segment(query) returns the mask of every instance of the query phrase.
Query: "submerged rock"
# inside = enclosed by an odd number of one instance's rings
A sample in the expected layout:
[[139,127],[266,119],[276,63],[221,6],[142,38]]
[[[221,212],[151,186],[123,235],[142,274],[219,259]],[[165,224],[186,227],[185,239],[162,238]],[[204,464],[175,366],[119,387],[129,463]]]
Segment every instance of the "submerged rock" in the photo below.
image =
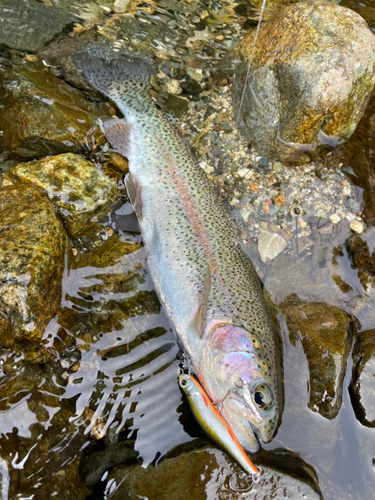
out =
[[141,247],[140,243],[126,241],[117,235],[114,235],[102,243],[100,247],[91,249],[77,257],[76,267],[82,268],[87,266],[99,268],[103,268],[112,266],[118,268],[118,272],[124,273],[123,265],[127,255],[139,250]]
[[[234,57],[240,62],[236,65],[233,87],[233,103],[236,120],[243,136],[252,143],[260,154],[283,161],[297,162],[309,161],[314,154],[322,151],[327,146],[338,146],[352,135],[363,113],[375,83],[375,38],[365,22],[358,14],[335,3],[321,0],[312,0],[285,7],[273,18],[260,28],[257,43],[253,51],[254,32],[248,33],[235,51]],[[248,73],[250,57],[253,53],[251,69]]]
[[[332,264],[333,256],[332,250],[328,250],[326,255],[320,259],[320,255],[314,256],[314,260],[306,262],[302,258],[289,254],[284,253],[277,256],[271,264],[270,269],[265,281],[265,287],[269,294],[273,303],[279,305],[285,301],[290,295],[294,294],[304,301],[311,302],[320,302],[324,301],[329,304],[337,306],[346,311],[351,313],[358,300],[358,291],[353,289],[346,281],[346,276],[339,265]],[[322,249],[316,245],[316,249]]]
[[157,466],[150,466],[145,469],[140,466],[119,466],[111,472],[107,485],[107,490],[113,500],[126,498],[130,499],[147,498],[151,500],[183,500],[187,499],[203,500],[207,498],[248,499],[266,500],[270,498],[282,498],[286,500],[299,500],[303,497],[307,500],[317,500],[322,497],[311,486],[300,480],[267,466],[262,466],[260,478],[257,483],[247,478],[245,487],[241,483],[237,492],[234,488],[242,471],[236,464],[222,452],[211,447],[201,449],[181,454],[174,458],[166,458]]
[[31,158],[67,152],[78,152],[91,149],[97,145],[105,142],[105,138],[97,123],[98,119],[108,117],[97,109],[95,105],[84,98],[81,93],[50,73],[46,67],[39,61],[16,64],[1,74],[0,91],[0,103],[2,110],[0,117],[0,128],[3,133],[1,139],[3,147],[15,155],[27,158]]
[[14,49],[29,51],[35,51],[46,42],[62,31],[65,26],[73,21],[73,16],[69,15],[61,9],[52,6],[48,6],[34,0],[2,0],[0,7],[0,43]]
[[283,237],[276,233],[271,233],[265,230],[261,230],[258,239],[258,248],[261,260],[265,263],[274,259],[287,247],[287,243]]
[[373,226],[375,225],[375,191],[373,187],[375,183],[375,157],[373,151],[375,124],[375,92],[373,92],[364,115],[360,121],[356,130],[351,138],[337,151],[336,155],[345,166],[345,172],[354,184],[363,189],[363,199],[364,203],[363,214],[368,222]]
[[85,484],[89,486],[98,483],[105,472],[110,469],[119,464],[127,465],[129,463],[135,463],[139,453],[134,450],[134,441],[116,443],[104,450],[93,453],[81,462],[81,473],[84,478]]
[[308,363],[310,378],[310,393],[309,408],[314,411],[329,419],[334,419],[340,410],[342,399],[342,384],[346,369],[347,361],[351,343],[350,318],[348,314],[336,307],[323,303],[310,303],[301,301],[295,296],[291,296],[284,303],[280,305],[280,309],[285,316],[290,333],[292,342],[301,341]]
[[2,181],[2,187],[10,184],[25,183],[30,184],[45,190],[51,201],[64,221],[71,236],[76,237],[82,234],[90,227],[95,224],[96,220],[106,213],[117,192],[116,183],[100,172],[94,163],[86,160],[77,154],[69,153],[17,165],[4,175]]
[[83,50],[84,48],[95,40],[95,35],[91,30],[83,33],[79,38],[72,38],[68,37],[59,39],[38,50],[38,56],[52,66],[58,67],[65,80],[76,88],[85,90],[99,99],[103,99],[102,95],[92,89],[87,80],[82,76],[82,72],[77,69],[72,60],[72,55],[77,52]]
[[375,367],[375,329],[360,332],[353,351],[353,370],[350,388],[351,399],[355,413],[359,421],[364,425],[370,427],[375,427],[375,406],[374,389]]
[[20,185],[0,188],[0,198],[1,204],[0,221],[0,340],[6,346],[11,347],[20,343],[40,341],[49,322],[59,309],[61,301],[61,285],[64,267],[64,258],[67,240],[63,226],[47,196],[31,186]]
[[[54,362],[41,365],[27,363],[21,360],[19,355],[12,354],[10,349],[0,349],[0,357],[2,366],[1,381],[2,399],[0,403],[0,424],[2,431],[0,438],[1,455],[0,474],[6,473],[8,491],[2,489],[2,498],[54,498],[84,500],[90,495],[91,491],[83,482],[79,473],[79,463],[83,454],[82,447],[87,440],[83,426],[79,427],[75,418],[76,407],[71,398],[66,397],[63,380],[58,376]],[[19,463],[17,457],[22,459],[22,469],[18,469]],[[37,495],[35,485],[35,476],[38,477]]]
[[365,291],[371,294],[372,290],[375,289],[375,231],[371,229],[370,231],[362,236],[356,234],[347,240],[347,244],[352,268],[357,270],[358,278],[362,285]]

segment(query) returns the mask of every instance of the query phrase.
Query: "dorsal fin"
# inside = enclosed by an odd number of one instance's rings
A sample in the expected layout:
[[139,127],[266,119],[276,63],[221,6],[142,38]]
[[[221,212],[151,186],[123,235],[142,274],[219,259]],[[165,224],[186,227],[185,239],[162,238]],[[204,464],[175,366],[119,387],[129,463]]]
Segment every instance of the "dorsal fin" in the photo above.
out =
[[207,308],[208,304],[208,300],[211,288],[212,281],[211,280],[211,274],[210,267],[208,264],[205,278],[201,300],[197,311],[191,323],[191,329],[201,338],[203,335],[206,324]]
[[143,207],[142,202],[142,187],[138,178],[135,174],[128,173],[125,178],[125,184],[127,191],[128,196],[133,207],[135,213],[139,221],[142,221],[142,211]]

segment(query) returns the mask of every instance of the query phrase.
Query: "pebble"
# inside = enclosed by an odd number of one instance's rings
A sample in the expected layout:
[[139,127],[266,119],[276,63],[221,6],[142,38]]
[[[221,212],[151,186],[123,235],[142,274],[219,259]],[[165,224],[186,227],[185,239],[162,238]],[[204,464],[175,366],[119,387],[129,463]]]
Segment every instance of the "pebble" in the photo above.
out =
[[247,222],[250,214],[250,211],[246,204],[245,206],[244,206],[241,208],[240,213],[245,222]]
[[360,222],[356,221],[352,221],[350,224],[350,229],[357,233],[361,234],[363,231],[363,224]]
[[258,249],[260,256],[261,260],[265,263],[272,260],[283,251],[287,247],[287,243],[283,237],[276,233],[271,233],[267,231],[260,229],[260,233],[258,239]]
[[181,94],[182,93],[182,89],[179,84],[178,80],[173,79],[173,80],[168,80],[165,86],[168,93],[175,95]]
[[126,12],[128,4],[129,4],[130,0],[115,0],[112,10],[114,12],[119,14],[124,13]]
[[333,215],[329,215],[331,216],[329,217],[332,222],[332,223],[337,224],[341,219],[339,215],[337,214],[331,214]]
[[60,361],[61,367],[65,369],[67,369],[73,364],[69,361],[71,360],[64,359]]
[[244,168],[237,171],[237,173],[238,177],[243,178],[248,178],[248,179],[252,176],[252,172],[254,172],[247,168]]
[[280,196],[276,197],[275,201],[275,205],[280,205],[278,206],[283,207],[286,202],[286,198],[282,195],[278,195]]

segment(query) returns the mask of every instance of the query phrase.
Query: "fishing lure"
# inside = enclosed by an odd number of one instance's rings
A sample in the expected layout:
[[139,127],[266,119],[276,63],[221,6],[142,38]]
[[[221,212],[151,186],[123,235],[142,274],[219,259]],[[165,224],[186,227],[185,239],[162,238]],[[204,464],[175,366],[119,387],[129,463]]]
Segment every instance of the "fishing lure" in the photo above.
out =
[[203,389],[196,379],[189,375],[182,373],[179,377],[179,384],[186,395],[191,409],[195,417],[205,432],[225,449],[230,456],[232,456],[245,472],[252,475],[258,474],[258,470],[253,464],[245,452],[228,424],[216,409]]

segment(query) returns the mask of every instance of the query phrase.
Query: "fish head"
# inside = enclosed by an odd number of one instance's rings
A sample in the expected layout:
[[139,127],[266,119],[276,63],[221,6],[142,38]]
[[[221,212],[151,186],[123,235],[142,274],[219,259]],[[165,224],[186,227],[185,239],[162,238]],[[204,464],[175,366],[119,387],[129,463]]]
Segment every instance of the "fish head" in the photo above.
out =
[[259,446],[256,435],[265,443],[271,440],[277,428],[280,412],[279,408],[280,394],[280,377],[276,359],[276,348],[271,352],[267,352],[255,334],[247,332],[244,328],[231,325],[224,325],[215,329],[207,345],[206,358],[208,368],[202,377],[207,391],[243,447],[250,452],[256,451]]
[[179,384],[182,389],[187,396],[191,396],[196,392],[198,392],[197,389],[196,385],[193,378],[189,375],[180,374],[179,377]]

